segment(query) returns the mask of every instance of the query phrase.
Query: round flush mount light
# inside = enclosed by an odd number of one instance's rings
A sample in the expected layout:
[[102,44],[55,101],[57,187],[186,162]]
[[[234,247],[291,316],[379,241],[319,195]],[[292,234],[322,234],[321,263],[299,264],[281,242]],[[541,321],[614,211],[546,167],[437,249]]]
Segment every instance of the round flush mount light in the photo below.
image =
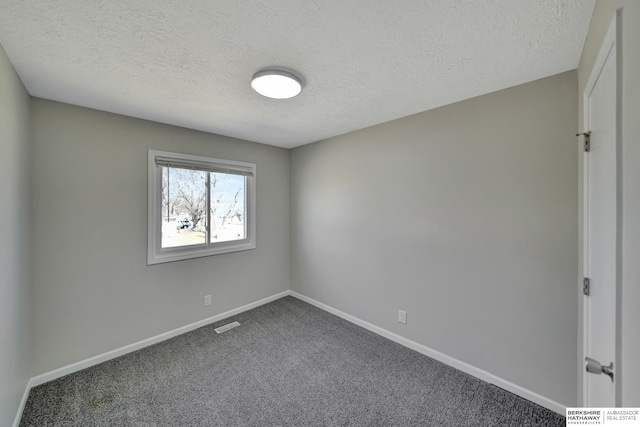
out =
[[254,75],[251,82],[251,87],[259,94],[269,98],[278,99],[285,99],[297,96],[302,91],[302,81],[295,75],[289,72],[280,70],[263,70]]

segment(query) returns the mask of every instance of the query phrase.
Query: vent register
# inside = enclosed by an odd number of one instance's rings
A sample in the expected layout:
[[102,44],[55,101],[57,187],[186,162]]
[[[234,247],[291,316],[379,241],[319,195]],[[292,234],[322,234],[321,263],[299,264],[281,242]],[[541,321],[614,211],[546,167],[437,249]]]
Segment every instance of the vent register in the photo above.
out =
[[240,326],[240,323],[236,321],[233,322],[214,329],[216,333],[220,334],[236,327]]

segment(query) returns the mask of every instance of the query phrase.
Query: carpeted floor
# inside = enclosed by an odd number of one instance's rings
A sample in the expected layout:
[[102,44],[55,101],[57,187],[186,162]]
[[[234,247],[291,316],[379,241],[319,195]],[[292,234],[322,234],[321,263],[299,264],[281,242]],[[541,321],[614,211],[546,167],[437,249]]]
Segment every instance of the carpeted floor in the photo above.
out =
[[[217,323],[33,388],[29,394],[20,426],[359,426],[565,426],[565,419],[560,415],[388,340],[292,297],[286,297]],[[241,326],[219,335],[212,329],[235,320],[239,321]]]

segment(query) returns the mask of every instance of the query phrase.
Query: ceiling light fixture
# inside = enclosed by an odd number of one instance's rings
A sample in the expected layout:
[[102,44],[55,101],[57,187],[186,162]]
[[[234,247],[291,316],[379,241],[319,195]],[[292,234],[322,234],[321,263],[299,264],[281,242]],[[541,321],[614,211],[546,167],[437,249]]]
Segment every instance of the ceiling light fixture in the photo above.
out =
[[302,80],[292,73],[280,70],[263,70],[254,75],[251,82],[251,87],[259,94],[269,98],[278,99],[285,99],[297,96],[302,90]]

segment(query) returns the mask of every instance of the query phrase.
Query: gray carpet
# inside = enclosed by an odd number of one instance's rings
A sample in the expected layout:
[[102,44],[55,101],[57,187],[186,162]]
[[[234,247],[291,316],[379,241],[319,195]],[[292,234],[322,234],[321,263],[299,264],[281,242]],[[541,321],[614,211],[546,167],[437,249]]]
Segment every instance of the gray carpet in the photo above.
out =
[[[20,425],[25,426],[532,426],[565,426],[565,420],[562,416],[372,333],[292,297],[286,297],[271,303],[169,340],[33,388],[29,395]],[[218,336],[213,329],[235,319],[242,325]]]

